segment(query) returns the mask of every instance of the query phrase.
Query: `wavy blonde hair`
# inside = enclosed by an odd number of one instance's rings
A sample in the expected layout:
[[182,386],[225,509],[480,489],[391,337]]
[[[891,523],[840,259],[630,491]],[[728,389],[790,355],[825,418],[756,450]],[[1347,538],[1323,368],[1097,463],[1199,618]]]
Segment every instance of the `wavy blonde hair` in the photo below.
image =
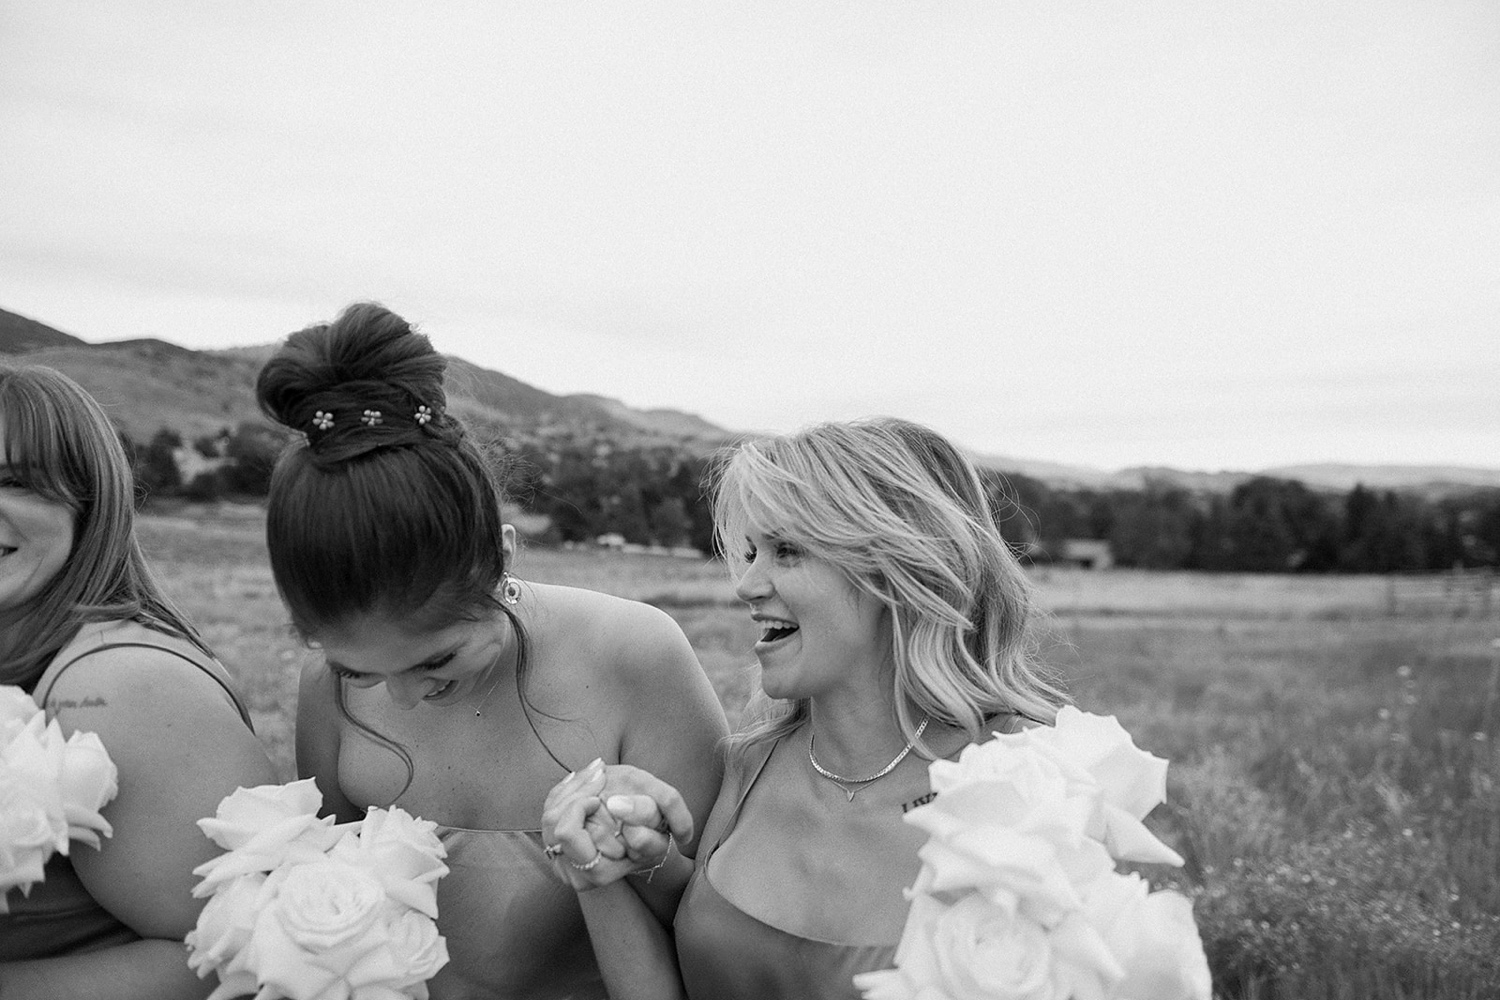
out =
[[[746,569],[741,540],[752,530],[794,543],[838,568],[855,586],[875,597],[889,610],[892,623],[895,703],[899,726],[908,739],[915,739],[916,720],[928,716],[966,731],[972,741],[982,738],[987,720],[998,714],[1017,714],[1048,724],[1068,698],[1036,657],[1038,615],[1030,583],[1010,546],[1001,536],[989,497],[973,464],[945,438],[921,424],[881,416],[852,422],[818,424],[797,433],[748,441],[733,449],[712,474],[717,546],[736,578]],[[806,700],[771,702],[765,699],[755,721],[730,741],[738,751],[793,731],[809,716]],[[919,740],[918,751],[932,756]]]

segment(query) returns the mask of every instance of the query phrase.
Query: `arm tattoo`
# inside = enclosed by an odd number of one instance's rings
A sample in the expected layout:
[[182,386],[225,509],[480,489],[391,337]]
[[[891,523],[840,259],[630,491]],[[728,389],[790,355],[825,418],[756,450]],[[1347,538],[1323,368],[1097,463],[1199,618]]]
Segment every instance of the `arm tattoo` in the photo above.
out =
[[55,713],[64,709],[75,709],[107,707],[107,702],[104,698],[97,696],[91,696],[80,700],[53,698],[49,699],[47,707]]

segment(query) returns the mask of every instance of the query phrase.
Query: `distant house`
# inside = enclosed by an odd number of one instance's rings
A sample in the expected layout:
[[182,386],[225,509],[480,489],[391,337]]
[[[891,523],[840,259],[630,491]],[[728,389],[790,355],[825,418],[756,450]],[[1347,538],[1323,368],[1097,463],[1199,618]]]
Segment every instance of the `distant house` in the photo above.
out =
[[627,543],[623,534],[611,532],[598,535],[595,540],[596,544],[601,547],[619,550],[623,550]]
[[1113,564],[1112,550],[1109,541],[1090,539],[1065,539],[1058,562],[1067,565],[1072,565],[1087,569],[1102,570],[1110,568]]

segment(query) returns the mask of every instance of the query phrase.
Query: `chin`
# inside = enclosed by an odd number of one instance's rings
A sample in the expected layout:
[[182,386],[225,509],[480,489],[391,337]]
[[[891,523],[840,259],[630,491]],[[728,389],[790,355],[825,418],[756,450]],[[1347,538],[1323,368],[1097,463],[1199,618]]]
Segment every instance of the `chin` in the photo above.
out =
[[779,678],[774,675],[768,676],[763,668],[761,679],[761,688],[769,698],[781,700],[793,700],[807,697],[804,693],[800,691],[794,683],[787,683],[785,679]]

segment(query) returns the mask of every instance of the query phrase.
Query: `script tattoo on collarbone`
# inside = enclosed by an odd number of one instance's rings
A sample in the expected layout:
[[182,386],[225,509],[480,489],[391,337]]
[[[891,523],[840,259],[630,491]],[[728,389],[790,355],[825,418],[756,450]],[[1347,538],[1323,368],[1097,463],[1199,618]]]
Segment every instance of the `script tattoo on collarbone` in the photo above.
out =
[[903,814],[909,811],[932,801],[937,797],[937,792],[933,791],[925,794],[909,802],[902,804],[901,809]]

